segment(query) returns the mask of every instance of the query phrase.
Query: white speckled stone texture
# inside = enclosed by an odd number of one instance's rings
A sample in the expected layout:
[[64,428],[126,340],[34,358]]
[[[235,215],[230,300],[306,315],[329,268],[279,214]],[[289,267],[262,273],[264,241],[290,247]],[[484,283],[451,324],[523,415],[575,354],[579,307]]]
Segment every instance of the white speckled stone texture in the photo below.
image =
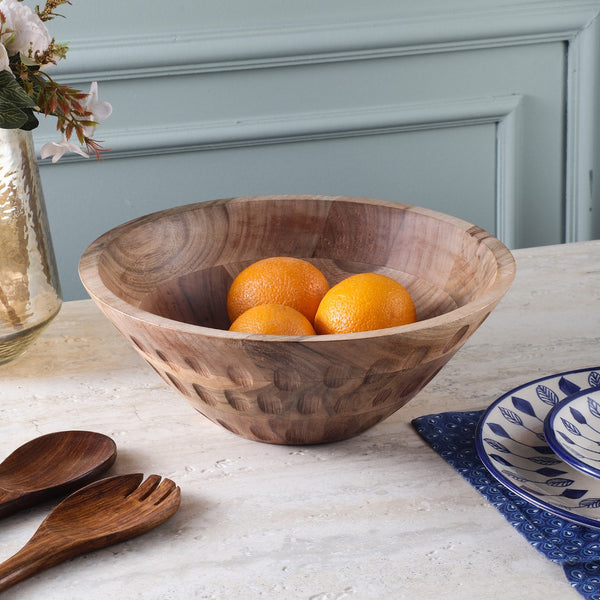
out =
[[[552,600],[578,599],[558,567],[539,554],[472,488],[421,440],[409,423],[416,416],[442,411],[483,409],[504,392],[523,382],[562,370],[600,365],[600,241],[514,251],[518,274],[510,291],[485,323],[431,383],[414,400],[381,424],[353,439],[327,445],[303,447],[269,445],[242,439],[209,422],[166,386],[89,301],[67,302],[56,319],[23,357],[0,368],[0,459],[32,437],[61,429],[92,429],[112,436],[120,453],[109,474],[133,472],[155,473],[172,478],[182,487],[180,511],[167,523],[141,537],[79,557],[20,583],[3,594],[3,600],[43,598],[47,600],[117,599],[172,600],[215,599],[382,600],[458,598]],[[1,520],[0,561],[9,557],[27,541],[54,503],[47,503]]]

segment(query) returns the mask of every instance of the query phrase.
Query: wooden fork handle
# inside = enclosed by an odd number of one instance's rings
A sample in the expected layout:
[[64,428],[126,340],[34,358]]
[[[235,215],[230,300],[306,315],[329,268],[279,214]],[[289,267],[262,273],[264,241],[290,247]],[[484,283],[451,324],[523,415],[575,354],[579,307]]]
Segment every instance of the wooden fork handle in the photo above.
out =
[[25,545],[25,546],[10,558],[0,564],[0,592],[25,579],[77,555],[79,552],[79,548],[62,546],[58,539],[54,545],[50,539],[34,536]]

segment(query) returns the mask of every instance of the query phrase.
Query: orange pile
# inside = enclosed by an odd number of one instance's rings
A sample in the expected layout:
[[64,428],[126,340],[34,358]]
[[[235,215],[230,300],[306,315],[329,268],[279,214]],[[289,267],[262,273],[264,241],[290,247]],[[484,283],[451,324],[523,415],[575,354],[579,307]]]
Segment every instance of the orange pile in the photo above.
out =
[[348,277],[331,288],[322,272],[308,261],[290,257],[272,257],[255,262],[239,273],[230,287],[227,298],[227,311],[232,324],[229,330],[238,332],[285,335],[305,335],[358,332],[407,324],[417,321],[415,306],[407,290],[392,278],[377,273],[362,273]]

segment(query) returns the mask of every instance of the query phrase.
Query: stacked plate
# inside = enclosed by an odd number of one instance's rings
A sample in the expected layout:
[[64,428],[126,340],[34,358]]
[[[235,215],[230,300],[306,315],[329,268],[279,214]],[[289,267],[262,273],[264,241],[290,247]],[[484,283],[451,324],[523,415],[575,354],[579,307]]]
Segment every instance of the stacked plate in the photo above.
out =
[[513,492],[548,512],[585,526],[600,529],[600,367],[561,373],[527,383],[503,395],[490,406],[480,421],[476,435],[476,445],[479,456],[492,475]]

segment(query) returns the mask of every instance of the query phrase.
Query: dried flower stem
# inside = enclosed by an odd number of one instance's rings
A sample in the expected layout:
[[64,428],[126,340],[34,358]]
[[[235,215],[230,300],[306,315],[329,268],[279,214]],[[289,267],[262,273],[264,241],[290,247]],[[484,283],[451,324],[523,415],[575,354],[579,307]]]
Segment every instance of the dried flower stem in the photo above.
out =
[[39,6],[35,6],[35,12],[39,17],[42,21],[46,21],[51,20],[57,16],[64,17],[64,16],[53,12],[55,9],[64,4],[71,4],[70,0],[46,0],[46,2],[43,10],[40,10]]
[[21,64],[18,75],[26,92],[36,103],[45,116],[54,115],[57,119],[57,130],[62,131],[68,140],[75,133],[81,145],[85,145],[89,153],[93,152],[97,159],[102,158],[100,153],[107,150],[99,142],[85,135],[85,128],[97,126],[99,122],[93,121],[93,114],[84,108],[82,101],[89,97],[87,93],[55,82],[47,73],[36,68],[31,68]]

